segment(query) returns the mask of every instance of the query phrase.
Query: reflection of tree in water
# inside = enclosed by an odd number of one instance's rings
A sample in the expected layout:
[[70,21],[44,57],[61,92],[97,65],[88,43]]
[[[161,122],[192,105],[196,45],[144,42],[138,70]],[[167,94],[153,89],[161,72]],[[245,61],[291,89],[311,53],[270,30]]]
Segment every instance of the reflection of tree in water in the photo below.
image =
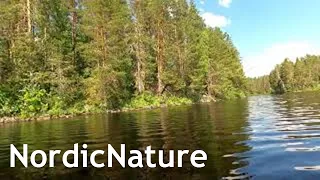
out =
[[[128,160],[130,149],[138,149],[143,151],[147,146],[151,145],[153,149],[158,150],[163,149],[165,153],[165,160],[168,161],[169,157],[169,150],[190,150],[190,154],[183,158],[183,168],[177,168],[177,153],[175,153],[175,168],[170,168],[164,169],[158,166],[158,153],[152,158],[154,163],[157,163],[158,167],[154,169],[148,168],[144,159],[144,168],[133,169],[129,167],[123,168],[114,159],[113,168],[109,168],[97,169],[92,167],[86,168],[66,169],[61,162],[62,156],[56,156],[56,168],[44,168],[40,169],[30,168],[26,169],[22,168],[7,169],[8,171],[4,172],[5,168],[0,170],[0,178],[4,173],[5,177],[11,175],[17,179],[34,178],[57,178],[62,179],[75,178],[80,179],[93,177],[99,179],[103,178],[120,179],[176,179],[180,178],[187,179],[193,178],[197,179],[208,178],[213,179],[228,176],[229,172],[241,165],[232,165],[232,163],[241,159],[237,157],[225,158],[224,155],[229,154],[240,153],[248,150],[250,148],[240,143],[248,139],[248,135],[243,134],[247,125],[247,101],[240,101],[232,103],[220,103],[209,105],[198,105],[183,107],[178,107],[159,109],[154,110],[106,115],[91,116],[87,118],[81,118],[70,120],[53,121],[25,124],[9,127],[4,127],[5,131],[0,132],[1,137],[9,137],[8,141],[1,140],[1,144],[9,144],[9,142],[22,147],[22,143],[26,143],[30,144],[30,151],[37,149],[47,150],[52,149],[61,149],[63,152],[72,148],[74,143],[81,145],[84,143],[88,144],[88,153],[100,149],[106,152],[103,156],[97,156],[97,163],[105,162],[107,166],[107,145],[110,144],[120,153],[120,144],[126,144],[126,155]],[[197,169],[192,166],[189,160],[192,151],[200,149],[204,150],[208,155],[205,168],[201,169]],[[8,167],[10,159],[2,160],[0,162],[1,167]],[[1,152],[0,155],[9,154],[9,148],[5,152]],[[79,157],[79,164],[82,164],[82,159]]]
[[239,100],[241,101],[227,102],[223,102],[207,105],[197,106],[193,113],[194,122],[198,129],[193,132],[198,133],[194,136],[198,139],[198,147],[200,147],[208,153],[208,159],[206,168],[200,170],[200,172],[208,177],[212,177],[213,176],[219,178],[227,176],[235,169],[240,168],[244,164],[235,164],[242,159],[236,155],[250,150],[250,148],[242,142],[248,140],[249,136],[245,132],[248,125],[248,109],[247,100]]
[[[82,169],[69,169],[65,168],[62,162],[62,155],[55,155],[55,168],[49,168],[48,164],[43,168],[34,168],[29,162],[28,168],[25,168],[17,158],[16,161],[16,168],[9,168],[10,162],[10,144],[14,144],[21,153],[22,151],[23,144],[28,144],[28,158],[34,150],[43,150],[48,154],[49,150],[62,150],[62,152],[73,148],[73,144],[87,141],[86,124],[84,119],[75,119],[66,121],[62,120],[48,121],[27,123],[15,124],[7,124],[0,133],[0,137],[6,137],[7,141],[0,140],[0,179],[41,179],[53,177],[60,175],[74,174]],[[41,161],[40,156],[36,156],[36,162]],[[72,162],[73,158],[69,158],[70,162]],[[74,136],[77,134],[81,134],[81,136]],[[5,149],[5,151],[1,150]]]
[[290,93],[282,95],[277,96],[274,100],[275,105],[279,106],[281,108],[275,108],[275,111],[281,115],[286,118],[293,118],[309,116],[319,117],[320,115],[318,109],[320,109],[320,105],[319,98],[320,100],[320,95],[319,93],[311,92],[302,92],[298,93]]

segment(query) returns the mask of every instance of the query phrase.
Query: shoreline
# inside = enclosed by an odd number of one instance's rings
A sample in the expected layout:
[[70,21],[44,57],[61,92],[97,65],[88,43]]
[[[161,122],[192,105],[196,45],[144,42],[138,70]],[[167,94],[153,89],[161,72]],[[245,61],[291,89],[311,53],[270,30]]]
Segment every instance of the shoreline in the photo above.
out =
[[[4,117],[0,117],[0,126],[5,124],[14,123],[34,122],[41,121],[52,120],[64,118],[65,119],[69,119],[77,116],[86,115],[98,114],[100,113],[113,114],[125,112],[132,112],[146,110],[150,110],[163,108],[174,107],[173,105],[169,105],[163,104],[159,106],[149,106],[141,108],[126,108],[115,110],[107,110],[103,112],[87,112],[75,114],[49,115],[41,115],[28,118],[25,118],[25,119],[18,116],[9,117],[9,116]],[[174,105],[177,107],[178,106],[190,105],[195,104],[197,103],[191,103],[189,104]],[[204,103],[209,103],[207,102],[201,102]]]
[[48,115],[41,115],[36,117],[26,118],[21,118],[17,116],[9,117],[1,117],[0,120],[0,125],[12,123],[16,123],[31,122],[39,121],[52,120],[61,118],[65,118],[68,119],[77,116],[81,115],[82,114],[78,114],[74,115],[56,115],[52,116]]
[[46,114],[38,115],[26,118],[19,117],[19,115],[15,116],[8,116],[0,117],[0,125],[12,123],[34,122],[41,121],[60,119],[68,119],[79,116],[85,115],[102,114],[100,113],[107,114],[113,114],[125,112],[133,112],[147,110],[151,110],[163,108],[173,107],[177,107],[181,106],[190,105],[201,103],[208,103],[220,101],[222,99],[217,99],[210,97],[205,96],[205,98],[199,101],[182,102],[175,104],[171,104],[165,103],[157,105],[148,105],[144,107],[135,107],[137,108],[129,107],[124,107],[120,109],[96,111],[96,112],[91,111],[74,113],[75,114],[69,113],[57,115],[52,115]]

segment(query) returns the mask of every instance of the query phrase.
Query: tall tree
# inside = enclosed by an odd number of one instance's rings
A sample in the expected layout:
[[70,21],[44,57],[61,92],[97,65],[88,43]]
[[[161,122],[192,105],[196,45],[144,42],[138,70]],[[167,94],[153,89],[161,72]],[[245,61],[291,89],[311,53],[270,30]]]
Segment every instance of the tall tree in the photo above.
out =
[[282,80],[286,87],[286,91],[291,91],[293,87],[294,79],[294,66],[293,62],[288,59],[284,59],[286,60],[281,64],[280,75],[280,79]]
[[110,0],[112,1],[96,0],[84,0],[84,6],[86,7],[84,16],[85,18],[83,28],[85,32],[90,39],[90,42],[85,46],[88,58],[91,59],[92,75],[88,80],[88,93],[89,101],[95,105],[100,106],[114,108],[122,104],[125,99],[128,99],[129,91],[131,87],[130,80],[131,61],[130,56],[129,49],[127,45],[128,39],[128,33],[130,25],[130,12],[126,1]]
[[148,69],[148,64],[150,64],[149,58],[150,56],[150,52],[148,47],[150,46],[150,38],[148,35],[148,25],[149,23],[148,18],[150,17],[147,11],[148,5],[148,1],[136,0],[130,0],[130,6],[131,12],[133,19],[134,32],[132,34],[132,51],[134,55],[134,64],[135,68],[134,70],[135,84],[136,92],[139,94],[143,93],[146,89],[146,77],[150,74]]
[[[73,0],[2,0],[0,6],[0,95],[6,94],[7,99],[4,104],[19,104],[11,108],[4,108],[0,105],[0,113],[4,109],[10,109],[9,113],[24,113],[31,110],[32,114],[42,111],[57,114],[76,110],[83,111],[89,111],[98,107],[101,110],[107,108],[111,109],[120,108],[141,97],[143,106],[154,103],[158,105],[165,102],[168,97],[175,96],[200,100],[202,96],[208,96],[211,100],[215,98],[229,98],[241,96],[246,87],[245,80],[238,51],[232,42],[230,36],[218,28],[210,28],[206,26],[197,9],[194,1],[178,0]],[[307,74],[309,84],[315,85],[319,78],[319,74],[310,73],[318,70],[317,57],[308,57],[303,62],[305,68],[312,68]],[[37,103],[37,108],[32,105],[30,99],[34,99]],[[278,78],[286,79],[288,73],[282,73],[283,77]],[[38,108],[39,104],[46,109]]]

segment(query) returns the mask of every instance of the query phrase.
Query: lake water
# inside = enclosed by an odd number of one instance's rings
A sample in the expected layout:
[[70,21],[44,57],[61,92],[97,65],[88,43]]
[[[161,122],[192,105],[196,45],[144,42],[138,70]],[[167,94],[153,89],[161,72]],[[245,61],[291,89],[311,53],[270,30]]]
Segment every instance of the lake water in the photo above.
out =
[[[145,111],[79,117],[66,120],[57,120],[15,124],[0,125],[0,179],[90,179],[206,179],[320,179],[320,93],[297,93],[280,96],[256,96],[241,100],[188,106],[167,108]],[[153,149],[175,150],[184,149],[194,150],[203,149],[208,155],[205,168],[199,169],[193,168],[188,158],[184,158],[184,168],[152,169],[146,167],[141,169],[121,168],[119,164],[115,164],[113,168],[96,169],[91,167],[84,169],[68,169],[63,166],[60,155],[56,157],[56,168],[47,167],[42,169],[30,168],[23,168],[20,162],[16,168],[9,168],[9,162],[10,149],[9,144],[13,144],[21,149],[23,144],[29,144],[29,151],[38,149],[47,150],[61,149],[63,151],[73,148],[73,143],[88,144],[90,151],[99,149],[106,150],[108,143],[119,150],[121,143],[125,143],[127,148],[143,150],[147,146],[151,145]],[[100,161],[107,162],[107,156],[99,156]]]

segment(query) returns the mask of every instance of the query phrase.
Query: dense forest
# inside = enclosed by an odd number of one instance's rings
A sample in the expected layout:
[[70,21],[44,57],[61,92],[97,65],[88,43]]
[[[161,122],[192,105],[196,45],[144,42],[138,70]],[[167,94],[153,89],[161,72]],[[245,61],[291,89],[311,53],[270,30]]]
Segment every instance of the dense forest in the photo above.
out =
[[256,78],[248,79],[248,86],[251,93],[256,94],[264,94],[269,93],[282,94],[288,92],[292,92],[312,90],[320,90],[320,56],[308,55],[301,58],[297,58],[295,62],[286,59],[280,64],[275,67],[269,76],[265,76]]
[[269,75],[267,75],[263,76],[254,78],[248,78],[247,83],[248,89],[248,93],[253,95],[264,94],[270,94],[272,90],[270,84]]
[[180,0],[32,0],[0,0],[0,116],[18,116],[27,117],[45,114],[55,115],[73,113],[104,111],[108,109],[137,108],[148,106],[173,105],[188,103],[195,101],[207,101],[216,99],[233,98],[244,96],[246,87],[246,81],[240,60],[239,53],[233,44],[229,35],[218,28],[210,28],[205,25],[193,1]]

